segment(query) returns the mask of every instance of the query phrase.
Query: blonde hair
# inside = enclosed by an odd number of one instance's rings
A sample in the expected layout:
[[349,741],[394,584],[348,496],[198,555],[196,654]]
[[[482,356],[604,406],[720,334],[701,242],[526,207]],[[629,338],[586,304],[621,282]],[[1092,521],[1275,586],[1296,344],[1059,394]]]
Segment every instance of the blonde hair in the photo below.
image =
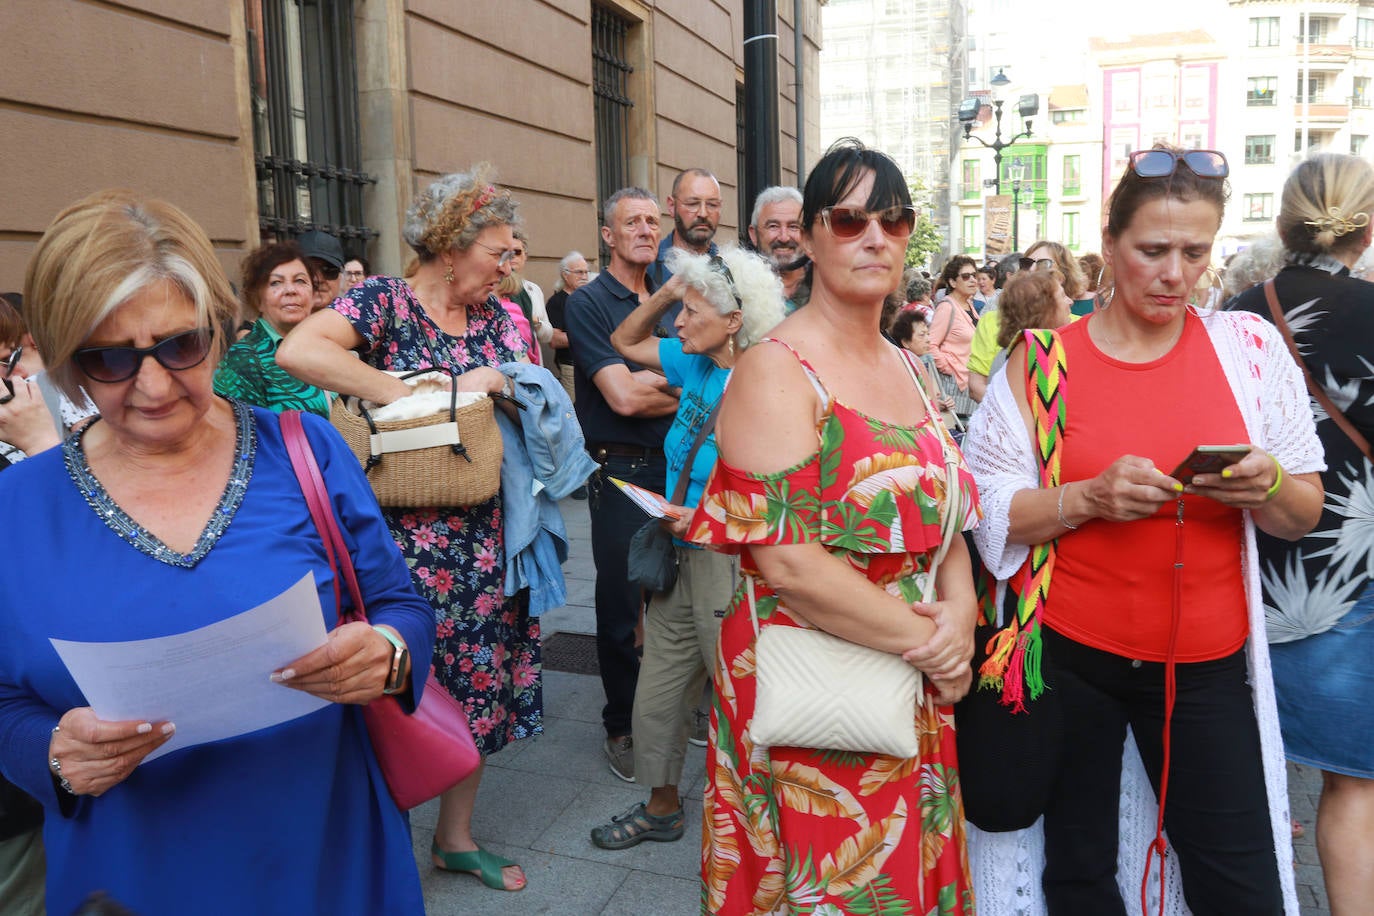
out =
[[1362,245],[1364,230],[1374,213],[1374,167],[1361,157],[1331,153],[1323,153],[1312,156],[1298,165],[1284,184],[1279,214],[1276,223],[1279,235],[1289,252],[1314,255],[1344,252]]
[[730,273],[731,280],[713,264],[714,257],[694,254],[678,248],[671,248],[666,262],[668,269],[689,287],[697,292],[722,316],[737,310],[741,312],[741,328],[735,335],[735,342],[740,350],[746,349],[766,335],[785,315],[782,284],[769,262],[751,252],[732,245],[720,250],[718,257]]
[[495,291],[498,297],[511,299],[520,293],[523,289],[523,282],[521,278],[518,274],[512,273],[502,278]]
[[95,193],[61,211],[41,238],[27,268],[24,293],[29,328],[54,383],[71,398],[79,397],[79,385],[70,356],[111,313],[145,288],[162,281],[172,283],[194,304],[198,321],[212,333],[212,360],[218,360],[228,345],[227,330],[238,314],[238,304],[208,237],[195,221],[169,202],[143,197],[129,189],[112,189]]
[[1077,258],[1061,243],[1048,240],[1038,240],[1026,249],[1026,256],[1037,249],[1047,249],[1060,275],[1062,287],[1070,299],[1078,300],[1085,294],[1088,285],[1086,278]]

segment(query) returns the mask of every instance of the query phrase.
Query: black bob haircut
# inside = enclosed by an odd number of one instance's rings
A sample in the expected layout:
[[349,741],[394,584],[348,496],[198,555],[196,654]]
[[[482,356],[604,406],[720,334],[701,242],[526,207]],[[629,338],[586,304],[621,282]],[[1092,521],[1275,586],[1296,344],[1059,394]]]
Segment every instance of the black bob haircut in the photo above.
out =
[[802,223],[806,232],[812,230],[821,210],[835,205],[856,187],[868,171],[874,174],[873,188],[864,206],[869,211],[876,212],[895,206],[911,206],[910,190],[899,167],[887,154],[867,147],[859,139],[848,137],[835,141],[812,169],[806,181],[803,197]]

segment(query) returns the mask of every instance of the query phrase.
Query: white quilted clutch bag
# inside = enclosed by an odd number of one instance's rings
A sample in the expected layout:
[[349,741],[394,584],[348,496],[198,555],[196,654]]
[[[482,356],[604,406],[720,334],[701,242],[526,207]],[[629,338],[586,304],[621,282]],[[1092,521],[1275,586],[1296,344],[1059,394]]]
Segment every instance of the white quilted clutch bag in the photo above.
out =
[[850,642],[821,630],[779,625],[764,627],[756,642],[756,706],[749,730],[754,743],[761,746],[791,746],[876,753],[905,758],[916,757],[920,746],[914,723],[917,704],[923,700],[922,674],[899,656]]
[[[922,674],[898,655],[856,644],[819,629],[777,625],[760,628],[752,581],[748,585],[749,604],[755,632],[756,705],[748,730],[756,745],[770,747],[783,746],[841,750],[911,758],[920,752],[915,722],[917,705],[924,702]],[[942,434],[946,475],[946,504],[941,524],[942,542],[928,570],[918,578],[918,592],[926,602],[933,598],[935,575],[953,537],[959,536],[958,454]],[[916,384],[928,410],[933,412],[922,385]]]

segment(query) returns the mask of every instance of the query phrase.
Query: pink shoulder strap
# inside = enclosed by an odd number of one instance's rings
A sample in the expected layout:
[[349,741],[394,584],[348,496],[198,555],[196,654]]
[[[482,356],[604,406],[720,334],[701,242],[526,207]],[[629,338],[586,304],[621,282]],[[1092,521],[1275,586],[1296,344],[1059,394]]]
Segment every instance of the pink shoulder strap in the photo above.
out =
[[342,577],[347,583],[353,601],[354,619],[366,620],[365,607],[351,557],[338,526],[322,476],[303,428],[300,411],[291,410],[281,413],[281,429],[288,456],[304,495],[312,518],[324,544],[325,551],[334,574],[334,588],[339,622],[345,622],[339,582]]

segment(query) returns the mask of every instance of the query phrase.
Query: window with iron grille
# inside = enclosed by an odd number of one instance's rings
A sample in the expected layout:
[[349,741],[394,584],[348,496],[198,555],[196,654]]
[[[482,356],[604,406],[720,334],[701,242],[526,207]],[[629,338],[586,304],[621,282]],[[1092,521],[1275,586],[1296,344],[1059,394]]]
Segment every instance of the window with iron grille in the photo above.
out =
[[1245,164],[1272,164],[1275,160],[1274,155],[1275,135],[1246,135],[1245,140]]
[[[635,68],[629,63],[626,48],[630,22],[601,6],[592,5],[592,34],[593,78],[598,200],[603,202],[613,193],[629,184],[629,129],[630,113],[634,104],[628,93],[628,81]],[[599,247],[602,267],[609,263],[609,250],[603,241]]]
[[353,24],[353,0],[244,0],[248,27],[251,95],[260,233],[263,238],[289,239],[315,227],[337,236],[347,250],[360,250],[378,233],[365,224],[362,205],[363,187],[377,180],[361,170],[361,162]]
[[1271,220],[1273,216],[1273,193],[1244,194],[1244,221],[1258,221]]
[[1249,77],[1247,81],[1247,106],[1271,106],[1276,104],[1277,77]]

